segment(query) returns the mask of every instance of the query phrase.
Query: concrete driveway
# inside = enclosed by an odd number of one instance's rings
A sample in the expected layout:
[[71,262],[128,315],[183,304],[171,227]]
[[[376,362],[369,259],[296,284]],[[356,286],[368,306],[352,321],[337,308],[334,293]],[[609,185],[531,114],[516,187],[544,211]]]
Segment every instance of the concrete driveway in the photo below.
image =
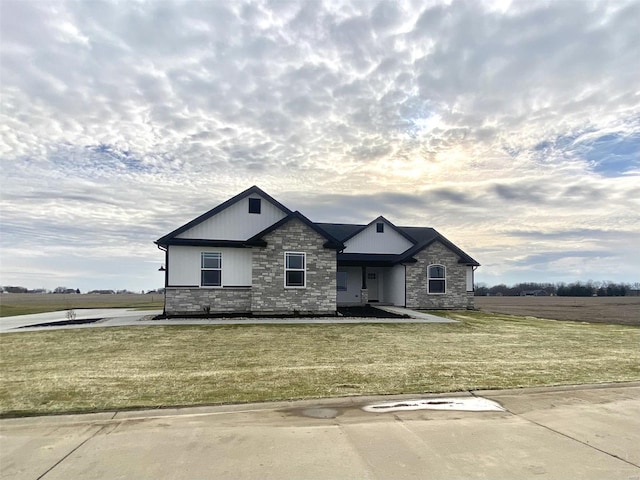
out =
[[74,309],[74,320],[79,323],[66,325],[69,320],[67,311],[60,311],[0,318],[0,333],[15,332],[23,332],[39,330],[87,328],[103,327],[155,325],[211,325],[264,324],[304,324],[367,323],[457,323],[457,321],[422,312],[415,311],[400,307],[382,307],[395,313],[408,315],[408,318],[341,317],[337,316],[317,317],[303,317],[299,318],[291,317],[280,318],[258,317],[236,318],[177,318],[157,320],[152,319],[163,312],[159,310],[141,310],[122,308],[96,309]]
[[480,396],[499,402],[506,411],[480,412],[418,410],[389,413],[366,413],[361,408],[374,402],[422,398],[426,396],[363,397],[211,407],[102,413],[94,414],[0,420],[0,478],[13,479],[226,479],[464,479],[475,478],[507,479],[640,479],[640,382],[614,385],[475,392],[463,394]]
[[74,309],[75,320],[100,319],[95,323],[90,323],[73,325],[49,327],[36,327],[40,324],[62,322],[68,321],[68,311],[58,311],[35,314],[24,315],[5,317],[0,318],[0,333],[7,332],[32,331],[36,329],[67,328],[81,328],[93,326],[113,326],[130,325],[142,320],[162,313],[162,310],[140,310],[125,308],[107,308],[103,309]]

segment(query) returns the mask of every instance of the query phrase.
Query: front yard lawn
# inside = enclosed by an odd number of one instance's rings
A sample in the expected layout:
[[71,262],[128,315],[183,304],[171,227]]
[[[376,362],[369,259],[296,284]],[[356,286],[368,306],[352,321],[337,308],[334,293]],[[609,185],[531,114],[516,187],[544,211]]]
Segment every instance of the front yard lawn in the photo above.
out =
[[98,328],[2,334],[0,338],[0,415],[38,414],[184,405],[194,405],[366,394],[416,393],[640,380],[640,327],[554,321],[479,312],[451,312],[442,314],[461,321],[457,324],[351,324],[203,326],[150,326],[115,328]]

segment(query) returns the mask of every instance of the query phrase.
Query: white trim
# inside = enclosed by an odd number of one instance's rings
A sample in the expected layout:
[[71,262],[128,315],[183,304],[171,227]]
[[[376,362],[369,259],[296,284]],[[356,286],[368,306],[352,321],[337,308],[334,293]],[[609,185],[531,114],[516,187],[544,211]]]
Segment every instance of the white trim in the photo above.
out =
[[[306,283],[307,273],[306,268],[307,264],[306,259],[306,252],[299,252],[289,251],[284,253],[284,288],[289,289],[306,289]],[[287,271],[303,271],[303,285],[287,285]],[[302,255],[303,259],[303,269],[291,268],[287,268],[287,255],[291,255]]]
[[[439,264],[431,264],[427,266],[427,293],[430,295],[446,295],[447,289],[446,271],[447,269],[445,265]],[[442,280],[444,283],[444,292],[430,292],[430,280]],[[442,277],[431,277],[430,274],[431,267],[442,267],[444,276]]]

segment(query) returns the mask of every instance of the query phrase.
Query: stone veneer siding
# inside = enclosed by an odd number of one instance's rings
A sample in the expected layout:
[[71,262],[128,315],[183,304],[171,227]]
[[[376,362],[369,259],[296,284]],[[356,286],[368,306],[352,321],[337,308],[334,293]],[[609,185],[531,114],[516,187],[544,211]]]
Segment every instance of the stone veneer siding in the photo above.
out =
[[169,315],[192,314],[202,314],[207,313],[205,307],[209,307],[209,313],[224,313],[231,312],[242,313],[249,312],[251,308],[251,288],[210,288],[188,287],[167,287],[165,290],[165,313]]
[[360,300],[361,305],[366,305],[368,302],[368,289],[362,289],[360,290],[360,294],[361,302]]
[[[406,265],[406,308],[434,309],[472,309],[474,305],[474,292],[466,292],[466,264],[458,263],[459,257],[440,242],[435,242],[415,256],[417,263]],[[427,267],[433,264],[440,264],[446,266],[446,278],[445,294],[428,294],[427,281]]]
[[[253,252],[253,265],[251,299],[251,309],[252,313],[269,314],[297,313],[306,314],[336,314],[336,275],[337,263],[335,250],[322,247],[327,240],[298,219],[293,219],[262,238],[267,242],[267,247],[254,247]],[[306,252],[306,288],[284,288],[285,271],[284,252]]]

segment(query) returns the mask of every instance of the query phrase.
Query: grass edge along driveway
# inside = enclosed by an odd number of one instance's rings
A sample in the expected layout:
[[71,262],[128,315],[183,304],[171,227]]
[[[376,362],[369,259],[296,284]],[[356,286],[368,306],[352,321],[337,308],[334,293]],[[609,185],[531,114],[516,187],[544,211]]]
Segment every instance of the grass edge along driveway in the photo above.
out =
[[123,327],[12,333],[0,335],[0,415],[9,416],[184,405],[198,405],[372,394],[421,393],[640,380],[640,327],[555,321],[473,311],[440,313],[461,322],[456,324],[395,324],[180,326]]

